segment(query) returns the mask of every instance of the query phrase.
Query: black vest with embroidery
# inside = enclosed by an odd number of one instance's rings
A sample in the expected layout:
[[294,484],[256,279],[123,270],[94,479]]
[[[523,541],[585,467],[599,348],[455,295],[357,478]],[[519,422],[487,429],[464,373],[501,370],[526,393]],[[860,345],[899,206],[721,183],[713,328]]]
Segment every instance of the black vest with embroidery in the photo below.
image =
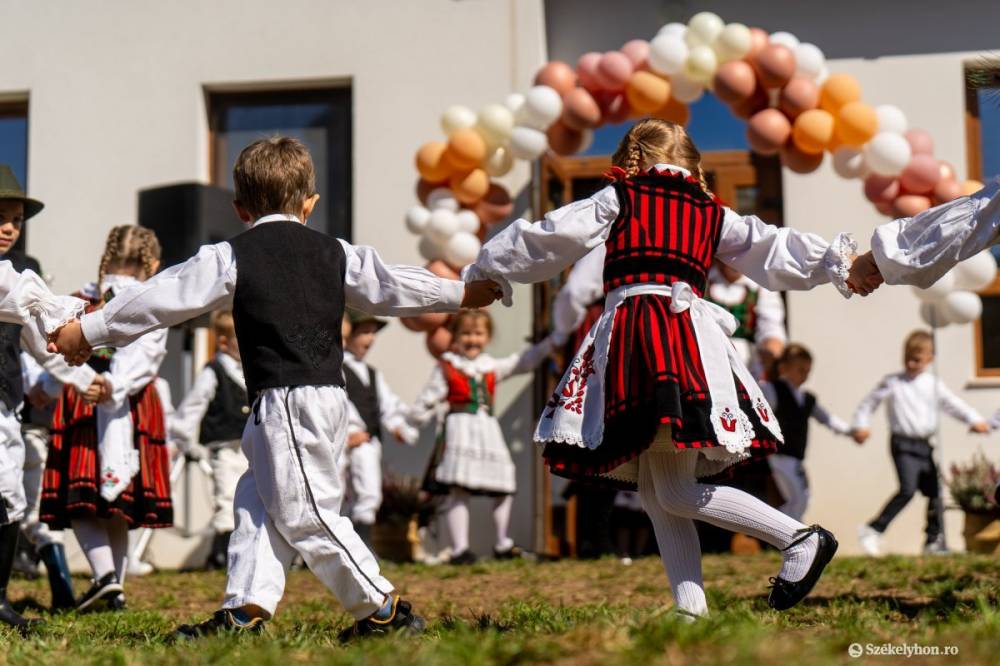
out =
[[380,413],[380,406],[375,377],[375,369],[366,365],[368,372],[368,385],[366,386],[350,367],[345,365],[344,369],[347,395],[357,410],[362,419],[371,438],[382,440]]
[[[20,356],[21,350],[20,336],[22,328],[21,324],[5,323],[0,323],[0,401],[8,410],[12,410],[23,401],[25,389],[22,377],[22,369]],[[29,269],[41,275],[41,269],[38,261],[19,252],[12,252],[1,257],[10,261],[13,268],[19,272]]]
[[237,276],[233,302],[233,316],[242,358],[248,393],[252,400],[261,391],[268,388],[319,385],[343,386],[341,329],[345,306],[344,285],[346,258],[343,248],[337,239],[294,222],[279,221],[261,224],[229,240],[235,256]]
[[230,377],[218,359],[214,359],[205,366],[216,374],[217,388],[202,420],[200,431],[200,443],[207,444],[241,439],[250,409],[246,390]]
[[787,383],[781,379],[773,383],[777,396],[778,403],[775,413],[785,440],[779,447],[778,454],[790,456],[803,460],[808,438],[809,420],[816,403],[816,397],[812,394],[806,391],[804,403],[800,406]]

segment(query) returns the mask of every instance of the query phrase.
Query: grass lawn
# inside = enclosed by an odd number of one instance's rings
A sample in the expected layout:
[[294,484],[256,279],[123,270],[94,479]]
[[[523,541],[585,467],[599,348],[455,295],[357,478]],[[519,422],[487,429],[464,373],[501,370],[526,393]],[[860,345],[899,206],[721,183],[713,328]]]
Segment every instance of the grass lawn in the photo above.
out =
[[[428,634],[416,639],[394,638],[340,647],[334,637],[350,621],[318,581],[305,571],[291,573],[286,598],[263,639],[216,638],[184,645],[167,645],[165,639],[177,623],[206,618],[220,600],[224,584],[222,573],[160,574],[128,581],[129,612],[55,616],[34,636],[23,640],[5,629],[0,634],[0,664],[282,664],[622,664],[740,664],[911,663],[1000,664],[1000,559],[958,555],[933,558],[835,559],[810,597],[793,609],[779,614],[766,607],[767,579],[779,569],[776,553],[751,557],[708,556],[704,568],[712,617],[689,625],[670,613],[670,592],[659,561],[650,557],[625,568],[617,560],[489,563],[462,568],[387,565],[386,574],[429,620]],[[10,597],[27,615],[38,616],[49,595],[44,581],[13,580]],[[847,657],[851,643],[878,645],[938,647],[942,656]],[[943,656],[945,649],[958,649],[958,656]]]

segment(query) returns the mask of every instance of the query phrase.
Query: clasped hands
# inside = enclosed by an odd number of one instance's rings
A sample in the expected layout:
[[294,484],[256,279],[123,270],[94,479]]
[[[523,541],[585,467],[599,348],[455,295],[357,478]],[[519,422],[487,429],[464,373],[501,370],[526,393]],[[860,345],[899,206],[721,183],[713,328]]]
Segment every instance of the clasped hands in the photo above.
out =
[[870,294],[882,284],[884,280],[875,261],[871,250],[855,258],[849,270],[847,281],[848,287],[855,293],[861,296],[866,296]]

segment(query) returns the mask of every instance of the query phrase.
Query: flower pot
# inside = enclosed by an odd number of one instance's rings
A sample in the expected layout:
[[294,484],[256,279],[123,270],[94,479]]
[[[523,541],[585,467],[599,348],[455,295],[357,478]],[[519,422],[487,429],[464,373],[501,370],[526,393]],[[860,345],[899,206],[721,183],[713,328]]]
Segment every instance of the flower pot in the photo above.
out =
[[972,553],[993,554],[1000,554],[1000,519],[995,513],[980,513],[966,512],[963,532],[967,551]]
[[414,548],[420,543],[417,534],[418,525],[416,514],[406,522],[399,522],[375,523],[373,531],[373,546],[376,553],[380,558],[396,562],[414,562]]

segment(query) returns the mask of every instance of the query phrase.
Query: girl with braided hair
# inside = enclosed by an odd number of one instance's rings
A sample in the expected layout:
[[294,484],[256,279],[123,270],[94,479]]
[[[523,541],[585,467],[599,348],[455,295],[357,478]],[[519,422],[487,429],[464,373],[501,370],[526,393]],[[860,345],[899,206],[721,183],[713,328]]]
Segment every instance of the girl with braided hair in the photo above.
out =
[[[129,529],[170,527],[173,521],[169,479],[169,463],[162,406],[155,385],[157,373],[166,353],[166,329],[150,333],[119,349],[106,348],[96,351],[88,363],[107,380],[107,389],[94,406],[71,386],[64,387],[53,416],[51,441],[44,476],[40,517],[54,529],[72,528],[91,566],[95,582],[76,605],[82,611],[105,607],[116,611],[124,607],[123,585],[128,559]],[[133,225],[122,225],[111,229],[99,267],[97,282],[86,285],[77,295],[90,303],[90,310],[98,309],[124,289],[152,277],[160,267],[160,245],[153,230]]]
[[680,125],[649,118],[634,125],[614,153],[609,185],[594,195],[551,212],[539,223],[517,220],[485,244],[464,279],[489,278],[503,287],[505,304],[510,305],[510,282],[532,283],[550,279],[595,248],[604,247],[603,278],[606,308],[587,336],[542,414],[533,439],[545,446],[544,457],[552,472],[572,479],[601,480],[626,489],[638,488],[645,510],[650,515],[678,610],[687,618],[707,614],[695,519],[754,536],[782,550],[784,558],[780,573],[773,579],[769,605],[781,611],[799,602],[811,589],[838,546],[832,534],[818,526],[807,527],[742,491],[705,482],[738,462],[773,452],[782,436],[775,415],[729,340],[737,324],[731,314],[703,299],[708,271],[716,258],[768,288],[805,290],[832,281],[846,298],[851,294],[845,283],[855,243],[843,234],[831,245],[816,235],[775,227],[727,208],[709,191],[696,146]]

